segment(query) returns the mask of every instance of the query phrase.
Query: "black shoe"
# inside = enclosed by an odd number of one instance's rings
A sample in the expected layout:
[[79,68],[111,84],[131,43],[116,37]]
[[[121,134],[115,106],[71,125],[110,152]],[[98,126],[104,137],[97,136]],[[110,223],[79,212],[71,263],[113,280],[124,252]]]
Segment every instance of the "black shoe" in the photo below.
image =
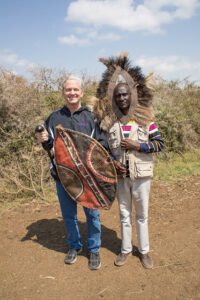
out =
[[64,259],[64,263],[67,264],[71,264],[75,263],[77,259],[77,255],[81,253],[82,252],[82,248],[77,250],[75,249],[69,249]]
[[101,266],[100,256],[99,253],[90,253],[88,266],[90,270],[98,270]]

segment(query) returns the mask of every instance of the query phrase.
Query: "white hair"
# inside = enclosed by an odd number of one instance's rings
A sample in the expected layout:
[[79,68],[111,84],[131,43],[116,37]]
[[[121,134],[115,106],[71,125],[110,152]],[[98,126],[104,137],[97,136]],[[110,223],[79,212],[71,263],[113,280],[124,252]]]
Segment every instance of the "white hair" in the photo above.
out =
[[73,75],[70,75],[64,80],[63,85],[63,89],[65,84],[65,83],[71,80],[73,80],[79,83],[81,87],[82,90],[83,88],[83,82],[81,78],[77,76],[72,74]]

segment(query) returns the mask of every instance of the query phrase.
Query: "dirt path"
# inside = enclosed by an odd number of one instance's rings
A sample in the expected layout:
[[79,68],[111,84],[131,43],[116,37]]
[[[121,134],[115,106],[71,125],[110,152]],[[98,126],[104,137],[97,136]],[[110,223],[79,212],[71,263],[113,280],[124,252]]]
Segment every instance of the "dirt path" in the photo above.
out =
[[[101,216],[102,222],[102,248],[101,252],[102,268],[98,271],[88,271],[86,251],[78,259],[75,265],[69,266],[63,263],[64,254],[66,250],[64,228],[58,205],[53,203],[48,205],[34,203],[5,211],[1,214],[0,221],[0,299],[11,300],[40,299],[44,300],[99,299],[154,299],[185,299],[189,300],[200,299],[200,176],[195,176],[172,184],[153,181],[150,211],[150,237],[152,253],[155,266],[153,270],[144,270],[137,257],[132,256],[124,267],[118,268],[113,265],[114,259],[120,248],[120,229],[117,203],[115,202],[110,212],[102,212]],[[80,225],[84,241],[86,236],[85,225],[85,219],[81,208],[79,211]]]

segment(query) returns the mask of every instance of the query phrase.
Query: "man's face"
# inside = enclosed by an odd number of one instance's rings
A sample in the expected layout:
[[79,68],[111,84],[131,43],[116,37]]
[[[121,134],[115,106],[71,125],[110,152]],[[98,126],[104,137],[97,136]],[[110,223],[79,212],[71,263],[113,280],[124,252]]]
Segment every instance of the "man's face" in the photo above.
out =
[[129,109],[131,101],[130,94],[130,92],[128,86],[124,85],[118,85],[115,90],[114,97],[116,104],[121,111],[127,111]]
[[69,80],[65,82],[63,89],[63,96],[66,102],[66,105],[70,105],[74,106],[75,105],[80,104],[82,96],[83,96],[83,92],[80,85],[79,81],[73,80]]

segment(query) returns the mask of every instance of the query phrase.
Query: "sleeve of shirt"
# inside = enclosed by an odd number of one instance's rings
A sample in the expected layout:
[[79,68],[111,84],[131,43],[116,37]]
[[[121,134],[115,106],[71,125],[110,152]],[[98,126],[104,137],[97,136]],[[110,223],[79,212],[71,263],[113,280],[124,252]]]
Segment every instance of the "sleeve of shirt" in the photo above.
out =
[[48,132],[49,136],[48,141],[42,144],[43,148],[46,150],[51,150],[53,146],[54,138],[53,130],[51,129],[50,124],[50,118],[49,118],[45,121],[44,126]]
[[106,149],[109,153],[109,147],[106,134],[103,130],[101,130],[98,123],[95,123],[95,128],[94,135],[93,137]]
[[161,152],[164,146],[164,142],[158,129],[158,127],[155,123],[151,123],[149,127],[149,138],[148,142],[140,144],[140,152],[148,153]]

